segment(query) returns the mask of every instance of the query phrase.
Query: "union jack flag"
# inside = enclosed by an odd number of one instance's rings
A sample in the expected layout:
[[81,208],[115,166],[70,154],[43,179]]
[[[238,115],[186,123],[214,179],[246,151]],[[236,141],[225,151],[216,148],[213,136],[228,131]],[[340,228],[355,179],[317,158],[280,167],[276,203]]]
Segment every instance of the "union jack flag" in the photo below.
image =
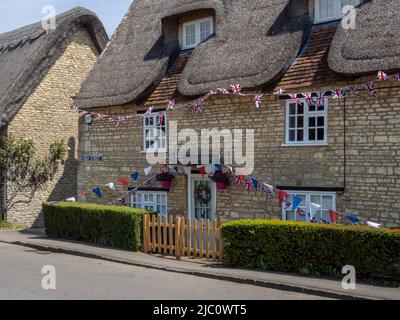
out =
[[261,186],[261,190],[264,192],[267,197],[272,198],[273,196],[273,187],[264,183]]
[[261,107],[264,96],[263,94],[258,94],[255,96],[255,100],[256,108],[260,108]]
[[301,103],[299,99],[297,98],[297,94],[289,94],[290,98],[296,102],[296,104],[301,105]]
[[358,97],[361,97],[361,95],[356,85],[350,85],[349,88],[348,87],[350,93]]
[[193,112],[197,113],[201,113],[202,111],[202,101],[200,100],[196,100],[194,106]]
[[106,115],[98,113],[99,114],[96,114],[95,120],[98,121],[102,120],[106,118]]
[[81,118],[88,114],[89,113],[85,111],[81,111],[78,113],[78,117]]
[[235,84],[230,86],[231,90],[234,94],[240,94],[241,88],[239,84]]
[[292,205],[293,204],[289,201],[285,200],[283,203],[283,206],[285,210],[287,210],[291,209]]
[[173,110],[175,106],[175,100],[171,99],[168,101],[168,105],[166,111],[169,112]]
[[305,210],[299,207],[298,209],[297,207],[296,213],[302,217],[305,217],[307,213]]
[[377,75],[377,78],[382,81],[385,81],[389,79],[388,75],[384,72],[383,71],[379,71]]
[[286,91],[282,89],[279,89],[272,94],[276,95],[283,95]]
[[209,99],[210,97],[217,94],[214,90],[210,90],[209,93],[206,94],[203,99],[205,101]]
[[221,94],[230,94],[230,93],[227,89],[223,88],[217,88],[217,92]]
[[251,191],[252,187],[253,187],[253,183],[251,179],[246,179],[246,189],[247,191]]
[[160,113],[158,119],[158,126],[162,126],[164,123],[164,113]]
[[241,175],[237,176],[235,176],[235,183],[237,184],[241,184],[241,183],[244,179],[245,177]]
[[110,117],[110,123],[114,123],[115,121],[115,127],[118,128],[120,127],[121,123],[126,121],[127,119],[127,117],[122,115],[123,116],[114,116]]
[[368,84],[364,84],[364,87],[367,92],[372,96],[376,97],[377,95],[377,91],[373,83],[366,83]]
[[304,93],[303,94],[303,95],[308,103],[309,103],[310,106],[314,106],[314,99],[312,97],[312,93],[308,92]]
[[336,90],[335,88],[333,92],[332,90],[333,98],[333,99],[337,100],[345,98],[345,94],[344,90],[340,89],[341,88],[336,88]]
[[321,107],[325,105],[325,94],[324,92],[320,92],[317,94],[316,103],[318,107]]
[[150,107],[143,115],[143,117],[146,117],[152,114],[154,107]]

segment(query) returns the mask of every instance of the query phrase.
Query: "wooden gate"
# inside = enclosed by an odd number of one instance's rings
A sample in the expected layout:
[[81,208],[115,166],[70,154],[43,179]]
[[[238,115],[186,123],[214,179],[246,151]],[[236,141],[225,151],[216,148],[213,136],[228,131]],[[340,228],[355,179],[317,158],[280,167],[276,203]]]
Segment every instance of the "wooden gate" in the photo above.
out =
[[144,215],[143,222],[143,247],[145,253],[157,253],[167,255],[175,255],[178,260],[183,256],[212,260],[217,261],[221,261],[223,252],[222,233],[222,224],[221,220],[212,220],[204,219],[198,220],[180,216],[174,217],[170,216]]

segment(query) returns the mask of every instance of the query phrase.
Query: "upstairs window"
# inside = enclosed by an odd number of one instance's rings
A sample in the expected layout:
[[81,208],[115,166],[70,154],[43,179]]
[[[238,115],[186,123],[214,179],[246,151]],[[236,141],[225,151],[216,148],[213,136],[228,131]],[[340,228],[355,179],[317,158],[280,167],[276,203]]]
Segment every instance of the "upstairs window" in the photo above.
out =
[[286,138],[285,145],[325,145],[327,142],[328,100],[326,97],[318,103],[316,102],[312,104],[307,102],[305,99],[298,99],[300,103],[290,100],[287,102],[286,117]]
[[167,121],[167,116],[166,112],[156,112],[144,117],[144,127],[143,125],[144,131],[143,133],[144,137],[144,152],[167,152],[167,129],[166,125]]
[[210,36],[214,33],[214,24],[212,16],[207,18],[201,19],[184,23],[183,26],[183,42],[182,49],[190,49],[195,47],[199,44],[204,41]]
[[362,0],[315,0],[315,22],[318,23],[325,22],[333,20],[341,19],[344,15],[342,11],[343,7],[349,5],[356,6],[360,4]]

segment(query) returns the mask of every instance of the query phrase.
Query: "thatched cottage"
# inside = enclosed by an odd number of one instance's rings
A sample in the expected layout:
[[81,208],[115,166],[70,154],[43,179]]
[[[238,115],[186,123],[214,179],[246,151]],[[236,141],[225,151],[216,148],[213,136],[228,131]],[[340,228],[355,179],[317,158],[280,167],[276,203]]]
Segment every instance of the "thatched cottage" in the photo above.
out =
[[[108,202],[121,195],[125,187],[117,180],[139,171],[143,182],[143,169],[149,167],[148,152],[169,153],[172,146],[167,143],[169,124],[176,121],[178,133],[185,129],[254,129],[254,170],[250,175],[287,193],[287,201],[299,196],[305,212],[312,202],[321,206],[315,215],[322,221],[330,221],[329,209],[336,210],[391,226],[400,225],[400,129],[400,81],[379,81],[374,85],[379,95],[375,97],[371,86],[364,90],[362,85],[377,80],[377,71],[395,74],[400,68],[399,36],[400,4],[397,0],[260,0],[250,1],[206,0],[202,1],[184,0],[169,1],[135,0],[105,51],[87,77],[75,102],[78,107],[90,113],[119,116],[126,121],[116,128],[115,122],[102,117],[88,125],[81,121],[80,148],[81,156],[87,160],[94,156],[97,161],[81,161],[79,169],[78,191],[86,191],[98,186],[104,189],[101,199],[89,194],[89,201]],[[217,214],[224,219],[251,218],[279,218],[291,220],[307,220],[302,211],[291,212],[288,207],[252,189],[252,185],[233,185],[225,190],[217,190],[214,182],[201,172],[196,163],[188,174],[179,174],[168,189],[158,184],[142,186],[130,200],[132,206],[151,208],[164,214],[214,218]],[[265,98],[260,108],[255,107],[254,95],[226,94],[211,95],[202,107],[202,112],[194,115],[181,107],[166,113],[170,101],[175,100],[175,106],[192,101],[218,88],[226,88],[239,83],[244,93],[265,93]],[[356,5],[354,29],[341,22],[343,5]],[[352,91],[333,99],[335,88],[347,88],[353,84]],[[118,193],[103,186],[112,181],[118,185]],[[129,179],[130,189],[141,184]],[[198,197],[199,191],[206,192],[207,197]],[[311,100],[300,93],[312,93]],[[318,106],[313,103],[318,96]]]
[[[95,14],[83,8],[79,7],[56,16],[56,29],[45,31],[40,22],[12,31],[0,35],[0,124],[1,134],[11,134],[16,137],[33,139],[38,148],[39,153],[47,154],[50,143],[62,139],[68,142],[69,154],[64,166],[61,171],[49,185],[47,189],[39,192],[30,204],[20,204],[5,213],[8,221],[28,226],[41,224],[40,215],[42,203],[46,201],[62,200],[68,197],[76,196],[78,127],[76,115],[72,109],[73,103],[72,97],[77,93],[84,79],[108,41],[108,37],[102,24]],[[7,193],[8,188],[3,182],[1,188],[0,209],[4,208],[4,204],[8,199]]]

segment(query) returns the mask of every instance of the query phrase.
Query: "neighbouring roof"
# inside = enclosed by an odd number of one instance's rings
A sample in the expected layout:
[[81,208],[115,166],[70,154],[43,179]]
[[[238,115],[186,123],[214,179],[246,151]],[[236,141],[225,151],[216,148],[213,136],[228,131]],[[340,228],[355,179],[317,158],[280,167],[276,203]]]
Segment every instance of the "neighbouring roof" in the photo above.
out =
[[356,10],[355,20],[356,24],[354,29],[344,29],[342,25],[339,26],[332,44],[328,60],[330,68],[337,72],[348,74],[358,74],[381,70],[392,70],[400,68],[400,47],[398,41],[400,37],[400,0],[366,0]]
[[107,43],[108,37],[103,25],[94,13],[81,7],[77,7],[56,17],[56,29],[47,33],[42,27],[41,22],[26,26],[16,30],[0,34],[0,73],[1,77],[0,86],[0,127],[7,125],[8,121],[16,114],[44,77],[48,71],[66,48],[70,37],[80,28],[86,28],[100,52],[103,50]]
[[306,44],[304,49],[283,77],[277,84],[276,87],[282,89],[290,89],[310,87],[336,82],[351,80],[355,76],[346,75],[337,73],[330,69],[328,62],[329,51],[338,26],[338,22],[337,22],[314,26],[311,32],[309,39]]
[[299,51],[305,32],[310,24],[306,0],[238,0],[234,1],[226,0],[135,0],[113,37],[110,43],[86,79],[76,100],[77,105],[84,108],[118,105],[140,100],[152,93],[166,74],[168,69],[179,53],[177,19],[184,14],[203,9],[213,9],[215,13],[215,27],[216,35],[195,48],[179,80],[178,89],[181,94],[190,96],[199,95],[220,86],[227,86],[233,83],[239,83],[245,88],[259,87],[274,82],[286,71]]

